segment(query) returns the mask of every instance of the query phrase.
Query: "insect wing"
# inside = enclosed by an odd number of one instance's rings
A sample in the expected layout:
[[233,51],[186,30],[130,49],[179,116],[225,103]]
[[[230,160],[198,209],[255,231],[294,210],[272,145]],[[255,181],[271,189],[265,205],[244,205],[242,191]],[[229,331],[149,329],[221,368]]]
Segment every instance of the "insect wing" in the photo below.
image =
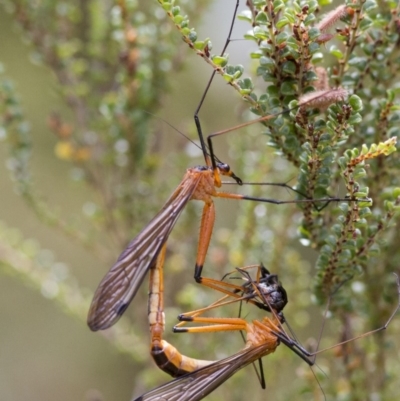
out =
[[236,372],[267,353],[269,347],[266,343],[257,347],[244,350],[239,352],[232,356],[180,377],[144,394],[132,401],[198,401],[204,398],[228,379]]
[[114,324],[124,312],[135,295],[141,284],[147,272],[156,259],[162,247],[166,241],[184,207],[190,199],[198,184],[200,177],[198,179],[184,180],[168,200],[162,209],[151,221],[129,244],[119,257],[117,261],[100,283],[94,295],[88,315],[88,326],[94,331],[106,329]]

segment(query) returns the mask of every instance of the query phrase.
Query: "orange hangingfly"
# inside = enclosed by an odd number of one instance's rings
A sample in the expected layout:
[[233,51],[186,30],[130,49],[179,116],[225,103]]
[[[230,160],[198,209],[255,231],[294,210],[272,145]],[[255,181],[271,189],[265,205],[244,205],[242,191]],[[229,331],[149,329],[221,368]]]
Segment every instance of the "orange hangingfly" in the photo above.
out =
[[[239,370],[259,359],[275,351],[280,343],[285,344],[311,366],[315,363],[315,356],[320,353],[352,341],[359,339],[386,329],[400,307],[400,280],[396,274],[397,282],[398,302],[395,309],[385,324],[381,327],[335,345],[313,353],[308,352],[294,339],[285,332],[282,326],[284,318],[281,312],[286,302],[275,302],[284,298],[287,302],[286,293],[278,281],[276,275],[266,275],[254,281],[248,280],[245,285],[208,307],[192,312],[180,315],[181,322],[193,322],[205,325],[185,328],[175,326],[174,331],[192,333],[241,330],[246,331],[246,344],[244,348],[235,354],[219,361],[207,361],[190,358],[179,353],[177,349],[161,338],[164,328],[162,263],[158,263],[151,271],[149,306],[149,319],[151,335],[151,351],[154,359],[159,367],[171,375],[178,378],[144,394],[133,401],[196,401],[201,400],[222,384]],[[273,318],[265,317],[261,320],[254,320],[250,323],[240,318],[209,318],[201,316],[205,311],[230,303],[224,301],[228,296],[238,297],[234,302],[241,298],[247,300],[252,299],[251,294],[261,297],[272,312]],[[243,269],[238,269],[241,273],[245,273]],[[228,283],[222,283],[222,288]]]

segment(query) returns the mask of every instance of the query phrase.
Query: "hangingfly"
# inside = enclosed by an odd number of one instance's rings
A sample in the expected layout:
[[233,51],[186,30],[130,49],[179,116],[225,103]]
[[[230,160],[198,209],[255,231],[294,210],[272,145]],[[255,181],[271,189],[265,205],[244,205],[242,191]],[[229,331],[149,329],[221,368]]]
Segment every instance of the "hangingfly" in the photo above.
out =
[[[164,330],[163,315],[163,281],[162,263],[152,269],[152,277],[150,281],[149,316],[150,329],[152,337],[152,354],[158,366],[169,374],[178,378],[144,394],[132,401],[199,401],[205,397],[231,377],[238,371],[256,360],[274,352],[281,342],[291,349],[311,366],[315,363],[315,356],[319,353],[386,329],[400,307],[400,280],[396,274],[398,299],[397,305],[386,323],[381,327],[325,349],[311,353],[306,350],[283,330],[282,324],[284,320],[282,313],[273,313],[273,318],[265,317],[261,320],[254,320],[250,323],[240,318],[208,318],[200,316],[206,311],[226,304],[220,300],[207,308],[181,315],[179,320],[186,322],[202,323],[205,325],[185,328],[175,326],[174,332],[200,332],[241,330],[246,331],[246,345],[242,350],[231,356],[216,362],[193,359],[179,353],[177,349],[161,338]],[[242,295],[246,294],[251,286],[256,293],[268,287],[265,297],[259,292],[272,311],[279,312],[284,305],[279,302],[277,311],[268,300],[281,299],[286,299],[286,293],[280,285],[275,275],[268,275],[264,283],[260,280],[252,281],[242,287]]]

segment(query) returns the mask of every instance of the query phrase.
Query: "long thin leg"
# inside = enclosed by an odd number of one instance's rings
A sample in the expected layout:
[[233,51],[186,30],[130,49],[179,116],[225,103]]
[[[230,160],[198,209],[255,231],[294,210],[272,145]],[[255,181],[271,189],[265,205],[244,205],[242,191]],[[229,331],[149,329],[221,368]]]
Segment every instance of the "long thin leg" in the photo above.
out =
[[[377,333],[386,329],[393,319],[400,308],[400,279],[398,275],[394,273],[396,277],[397,285],[398,302],[394,310],[384,325],[378,328],[334,345],[314,352],[309,352],[294,339],[285,333],[279,322],[279,318],[274,320],[279,323],[279,327],[269,319],[265,317],[262,322],[258,321],[253,321],[253,326],[257,327],[259,331],[268,330],[278,338],[282,342],[311,366],[315,364],[315,356],[326,351],[342,345]],[[208,324],[203,326],[189,327],[185,327],[175,326],[173,330],[177,333],[195,333],[231,330],[245,330],[249,332],[250,325],[244,319],[234,318],[214,318],[185,314],[179,315],[179,320],[184,322],[201,323]],[[267,326],[264,322],[268,322]]]
[[[186,312],[179,317],[181,321],[176,327],[181,327],[188,321],[192,321],[192,318],[199,316],[210,310],[241,301],[248,303],[252,303],[258,307],[267,311],[272,312],[277,319],[284,321],[281,311],[287,303],[287,296],[286,292],[279,281],[277,275],[271,273],[262,265],[251,265],[234,270],[240,273],[242,277],[235,277],[233,278],[244,280],[244,284],[240,286],[227,283],[222,280],[233,272],[228,273],[221,281],[207,278],[202,278],[202,283],[208,287],[223,293],[227,295],[207,307],[190,312]],[[247,270],[257,268],[256,277],[256,281],[252,280]],[[278,318],[276,312],[280,314]]]
[[309,355],[313,356],[323,352],[348,343],[374,334],[387,329],[387,328],[393,319],[400,308],[400,280],[399,276],[395,273],[392,273],[396,276],[397,286],[398,302],[394,310],[384,325],[378,328],[349,339],[337,344],[309,354]]
[[[293,108],[284,110],[280,112],[268,114],[253,120],[237,125],[237,126],[215,132],[207,136],[207,142],[213,169],[215,170],[217,167],[217,159],[214,155],[213,145],[212,142],[215,137],[223,135],[228,133],[254,124],[260,122],[264,122],[270,120],[279,116],[283,114],[286,114],[297,109],[301,109],[307,102],[303,103],[300,103]],[[327,95],[330,91],[335,91],[334,90],[329,90],[325,91],[314,99],[322,98]]]
[[196,260],[195,271],[194,277],[197,282],[201,282],[201,274],[205,259],[209,246],[210,240],[211,238],[215,220],[215,206],[212,201],[210,202],[206,202],[203,210],[200,228],[197,256]]
[[[217,280],[205,277],[201,277],[200,283],[212,289],[220,292],[224,294],[228,297],[234,298],[234,302],[241,301],[253,304],[259,308],[270,312],[273,311],[280,313],[287,303],[287,295],[285,290],[281,285],[278,279],[277,275],[271,274],[261,265],[251,265],[243,268],[237,268],[236,272],[239,271],[242,275],[241,280],[245,279],[245,284],[241,286],[235,285],[221,280]],[[251,279],[246,270],[257,267],[257,276],[255,281]],[[234,277],[238,279],[239,277]]]
[[[206,164],[208,166],[215,165],[214,154],[212,157],[211,164],[210,161],[210,156],[208,152],[206,142],[205,144],[204,138],[201,127],[200,120],[198,115],[203,104],[215,75],[216,71],[214,70],[212,73],[205,90],[202,96],[198,106],[194,114],[194,118],[201,146]],[[230,28],[224,47],[221,52],[221,56],[223,56],[230,42],[235,20],[237,12],[239,5],[239,0],[237,0],[236,3]]]
[[[197,254],[194,277],[197,283],[202,283],[202,271],[209,245],[215,221],[215,207],[209,196],[203,199],[205,203],[203,210],[202,218],[201,222]],[[344,201],[348,202],[352,200],[348,198],[326,198],[314,200],[312,199],[306,199],[282,201],[273,199],[254,197],[238,194],[215,191],[212,195],[213,197],[238,200],[247,200],[275,204],[279,205],[283,204],[302,203],[328,202],[335,201]]]

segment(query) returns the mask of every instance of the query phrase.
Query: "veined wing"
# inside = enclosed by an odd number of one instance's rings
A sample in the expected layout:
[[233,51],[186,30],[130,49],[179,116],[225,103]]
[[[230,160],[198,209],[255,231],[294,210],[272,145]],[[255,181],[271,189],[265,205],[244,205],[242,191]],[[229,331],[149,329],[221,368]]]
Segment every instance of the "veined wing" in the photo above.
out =
[[270,345],[266,343],[259,346],[249,348],[241,351],[232,356],[180,377],[144,394],[132,401],[198,401],[204,398],[228,379],[239,370],[261,357],[271,352]]
[[135,295],[151,265],[156,259],[162,247],[167,240],[180,214],[195,190],[201,177],[199,175],[182,181],[180,185],[170,197],[162,209],[140,233],[131,241],[113,266],[100,283],[94,295],[90,308],[87,321],[90,329],[94,331],[105,329],[113,325],[124,312]]

